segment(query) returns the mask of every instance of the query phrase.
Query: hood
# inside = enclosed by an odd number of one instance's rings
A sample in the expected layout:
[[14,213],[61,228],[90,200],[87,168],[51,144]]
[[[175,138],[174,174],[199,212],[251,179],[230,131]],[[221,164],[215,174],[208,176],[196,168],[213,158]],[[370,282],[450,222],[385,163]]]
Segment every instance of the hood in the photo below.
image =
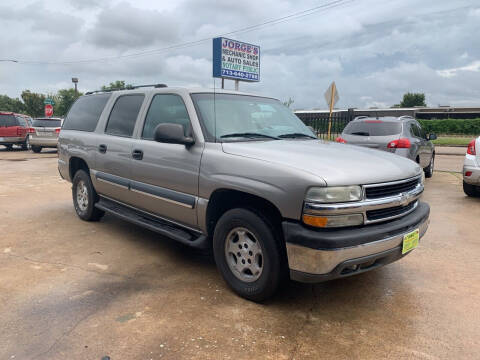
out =
[[317,140],[273,140],[271,141],[227,142],[222,144],[223,151],[229,154],[251,158],[290,167],[313,174],[324,179],[328,186],[351,185],[359,185],[392,181],[408,178],[420,174],[421,170],[419,165],[408,159],[382,151],[340,143]]

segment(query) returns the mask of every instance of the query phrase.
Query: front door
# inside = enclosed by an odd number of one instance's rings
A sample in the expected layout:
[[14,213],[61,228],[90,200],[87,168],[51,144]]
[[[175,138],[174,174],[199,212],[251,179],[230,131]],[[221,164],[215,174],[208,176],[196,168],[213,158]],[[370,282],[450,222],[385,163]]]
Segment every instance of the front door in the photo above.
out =
[[181,96],[174,94],[158,94],[153,97],[145,119],[144,125],[140,132],[140,139],[136,141],[132,151],[135,155],[132,161],[132,178],[131,189],[134,196],[134,202],[136,207],[174,221],[193,227],[197,227],[196,204],[198,192],[198,180],[201,156],[203,149],[203,144],[196,144],[189,146],[178,144],[161,143],[154,141],[154,130],[159,123],[176,123],[184,126],[185,134],[191,134],[191,123],[185,104]]
[[118,201],[128,204],[132,204],[132,195],[129,189],[132,175],[132,149],[134,140],[132,138],[134,129],[144,98],[143,94],[131,94],[118,97],[112,109],[108,119],[104,134],[98,137],[96,152],[96,169],[94,173],[95,181],[95,187],[98,193]]

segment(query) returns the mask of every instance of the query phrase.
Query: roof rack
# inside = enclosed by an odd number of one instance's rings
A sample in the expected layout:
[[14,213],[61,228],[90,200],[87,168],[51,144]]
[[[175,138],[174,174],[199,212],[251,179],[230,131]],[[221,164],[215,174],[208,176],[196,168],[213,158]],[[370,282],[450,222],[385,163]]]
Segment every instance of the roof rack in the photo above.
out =
[[124,88],[110,88],[98,90],[90,91],[86,92],[85,95],[88,95],[97,93],[110,92],[122,90],[130,90],[147,87],[162,88],[164,88],[168,86],[165,84],[148,84],[146,85],[142,85],[128,86],[128,85]]
[[361,116],[357,116],[352,120],[364,119],[362,118],[367,118],[370,116],[362,115]]
[[414,119],[412,116],[408,115],[401,115],[403,116],[399,116],[398,119],[407,118]]

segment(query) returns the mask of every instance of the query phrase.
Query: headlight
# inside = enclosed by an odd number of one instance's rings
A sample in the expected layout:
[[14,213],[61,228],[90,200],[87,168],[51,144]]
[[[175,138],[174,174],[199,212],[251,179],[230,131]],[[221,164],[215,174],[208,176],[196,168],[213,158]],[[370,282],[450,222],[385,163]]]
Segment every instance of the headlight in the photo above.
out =
[[304,214],[302,218],[303,222],[308,225],[316,227],[324,228],[335,227],[342,227],[351,226],[362,225],[364,221],[363,214],[351,214],[339,215],[319,216]]
[[306,196],[306,201],[316,202],[323,203],[337,203],[346,202],[357,201],[362,199],[362,191],[361,186],[353,186],[331,187],[313,187],[308,190]]

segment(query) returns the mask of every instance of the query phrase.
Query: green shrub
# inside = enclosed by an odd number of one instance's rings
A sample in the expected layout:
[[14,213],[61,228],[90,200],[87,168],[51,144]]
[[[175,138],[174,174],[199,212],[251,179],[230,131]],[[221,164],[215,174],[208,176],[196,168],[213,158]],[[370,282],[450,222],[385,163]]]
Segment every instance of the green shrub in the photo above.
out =
[[480,135],[480,118],[475,119],[446,119],[424,120],[418,120],[427,133],[446,134],[453,134],[476,135]]

